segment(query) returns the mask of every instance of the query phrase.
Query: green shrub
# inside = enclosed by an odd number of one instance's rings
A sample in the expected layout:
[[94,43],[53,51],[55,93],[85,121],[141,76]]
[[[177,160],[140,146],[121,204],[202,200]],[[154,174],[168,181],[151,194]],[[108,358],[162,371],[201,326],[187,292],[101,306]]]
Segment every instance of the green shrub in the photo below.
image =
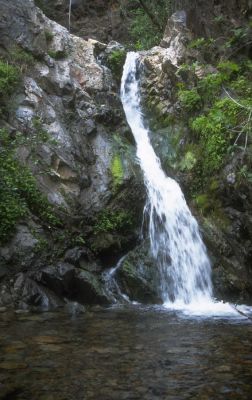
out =
[[224,75],[220,73],[216,73],[214,74],[209,74],[207,75],[199,81],[198,85],[198,89],[201,95],[204,99],[204,100],[208,102],[221,93],[223,81],[224,83],[226,79]]
[[191,151],[187,151],[185,155],[180,162],[180,166],[179,164],[180,170],[184,171],[188,171],[192,170],[195,165],[197,161],[196,157],[195,156]]
[[9,55],[9,59],[12,64],[19,67],[21,71],[35,64],[35,60],[32,54],[29,52],[25,50],[20,47],[16,46],[15,46],[11,48]]
[[237,74],[240,70],[240,68],[238,64],[231,61],[226,60],[219,63],[217,67],[220,72],[222,72],[225,77],[226,80],[230,79],[232,76]]
[[133,221],[132,216],[128,211],[120,210],[113,211],[111,210],[104,210],[97,216],[97,221],[94,227],[94,231],[96,234],[101,233],[114,232],[118,231],[123,232],[127,231],[132,227]]
[[234,90],[236,94],[237,95],[242,97],[245,96],[252,97],[252,84],[251,80],[246,78],[245,76],[241,75],[242,76],[238,76],[238,78],[229,85],[233,92]]
[[20,74],[18,69],[14,66],[9,64],[8,62],[0,61],[0,97],[3,97],[12,93],[20,79]]
[[188,111],[194,111],[199,109],[201,105],[201,98],[196,89],[194,88],[190,90],[179,90],[178,95],[179,100],[182,106]]
[[188,44],[188,48],[191,49],[200,49],[204,48],[209,47],[214,43],[214,39],[210,38],[211,39],[205,39],[207,38],[200,37],[195,39]]
[[33,176],[30,170],[19,162],[16,158],[16,141],[12,140],[6,130],[1,129],[0,132],[0,244],[2,244],[9,239],[18,220],[28,214],[29,210],[31,211],[48,224],[53,225],[60,223],[54,214],[52,206],[48,203],[47,199],[41,194],[37,187],[35,178]]
[[111,70],[113,73],[118,79],[121,78],[122,72],[126,57],[126,53],[124,49],[119,49],[111,52],[108,57],[108,65]]
[[135,50],[143,50],[148,49],[158,44],[162,38],[163,35],[157,27],[151,23],[150,19],[146,13],[141,9],[137,9],[132,13],[131,20],[130,33],[135,43]]

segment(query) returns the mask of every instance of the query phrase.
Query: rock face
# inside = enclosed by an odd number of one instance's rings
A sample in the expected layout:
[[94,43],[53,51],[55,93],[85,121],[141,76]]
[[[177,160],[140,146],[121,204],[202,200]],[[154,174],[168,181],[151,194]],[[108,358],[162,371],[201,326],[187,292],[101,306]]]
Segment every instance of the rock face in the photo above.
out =
[[[112,40],[123,42],[128,38],[127,25],[125,22],[125,16],[123,15],[122,8],[125,2],[114,0],[72,0],[71,15],[71,32],[83,38],[90,38],[105,42]],[[69,27],[69,0],[61,0],[53,2],[50,0],[36,0],[35,2],[45,13],[48,17],[66,27]]]
[[[65,292],[67,298],[91,303],[104,301],[104,294],[97,295],[96,283],[102,267],[108,267],[135,242],[141,220],[141,211],[145,196],[138,167],[135,161],[135,151],[125,122],[118,92],[118,86],[110,70],[98,61],[98,55],[105,52],[102,58],[106,59],[110,50],[105,51],[107,45],[91,39],[85,40],[70,34],[67,29],[46,17],[31,1],[15,1],[0,0],[1,17],[0,28],[1,42],[0,55],[15,62],[18,53],[18,65],[22,74],[22,81],[12,98],[12,105],[0,123],[15,135],[18,131],[25,137],[31,137],[30,144],[18,146],[17,153],[20,162],[31,169],[41,191],[52,205],[61,222],[59,228],[52,228],[31,212],[29,216],[20,223],[8,242],[0,248],[0,261],[3,280],[1,285],[8,287],[14,303],[18,301],[9,282],[10,277],[22,271],[17,284],[20,295],[28,305],[37,296],[39,305],[50,304],[49,295],[41,293],[43,285],[61,298]],[[52,269],[51,278],[45,279],[47,273],[43,272],[43,282],[31,275],[29,271],[44,270],[46,264],[56,265],[62,259],[69,260],[75,270],[75,276],[71,284],[74,288],[59,293],[56,289],[61,278],[61,269]],[[40,141],[41,132],[47,136],[47,140]],[[28,296],[29,288],[34,295]]]
[[[127,31],[117,1],[92,1],[72,0],[71,31],[83,38],[72,35],[64,26],[68,27],[69,2],[65,0],[50,1],[46,0],[16,0],[0,0],[1,19],[0,24],[0,57],[18,65],[23,78],[8,103],[7,112],[1,114],[0,128],[5,127],[14,138],[20,131],[23,138],[30,138],[18,147],[16,155],[22,165],[28,166],[35,177],[39,188],[53,207],[60,221],[57,226],[51,226],[32,210],[18,222],[15,231],[0,249],[0,306],[48,309],[62,306],[69,301],[92,304],[109,302],[103,286],[102,275],[104,269],[113,266],[122,255],[130,251],[117,273],[118,285],[130,299],[147,303],[161,303],[157,288],[160,284],[154,263],[147,251],[145,243],[139,245],[138,241],[145,195],[142,177],[135,159],[134,141],[125,121],[119,97],[118,79],[105,64],[110,54],[116,49],[122,50],[122,46],[114,42],[106,44],[99,41],[126,40]],[[142,53],[142,87],[143,105],[153,130],[151,139],[166,172],[181,183],[186,194],[190,188],[190,173],[181,173],[172,162],[176,157],[175,152],[182,148],[190,136],[187,125],[179,118],[181,108],[177,98],[176,83],[189,81],[193,78],[188,71],[177,74],[179,65],[196,59],[202,62],[202,54],[192,49],[188,50],[187,45],[195,35],[211,36],[216,27],[213,19],[221,14],[229,16],[233,27],[240,26],[236,16],[237,9],[243,12],[244,19],[249,11],[248,1],[200,1],[176,0],[174,5],[177,11],[169,21],[161,45]],[[229,221],[228,227],[220,227],[216,221],[198,215],[202,228],[202,232],[212,260],[216,296],[235,301],[252,301],[251,259],[252,255],[251,217],[252,193],[250,185],[236,190],[236,176],[232,165],[227,165],[220,177],[221,182],[218,195],[222,202],[223,210]],[[220,35],[226,29],[223,23],[216,34]],[[40,140],[44,134],[48,140]],[[202,73],[199,67],[197,73]]]
[[[222,15],[226,15],[232,22],[236,21],[237,24],[241,23],[239,19],[243,17],[248,16],[251,11],[251,4],[250,0],[211,0],[207,1],[201,0],[175,0],[173,6],[174,12],[178,10],[185,10],[187,14],[187,24],[188,28],[192,31],[192,33],[198,36],[213,36],[213,31],[215,34],[219,33],[214,22],[214,18]],[[219,28],[221,31],[224,27],[223,26]]]

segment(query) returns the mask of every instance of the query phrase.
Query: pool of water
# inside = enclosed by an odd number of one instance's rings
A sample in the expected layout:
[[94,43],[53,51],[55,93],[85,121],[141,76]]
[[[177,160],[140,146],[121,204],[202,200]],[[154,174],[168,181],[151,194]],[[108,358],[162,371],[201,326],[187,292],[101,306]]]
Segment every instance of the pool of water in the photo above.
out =
[[196,400],[241,399],[252,399],[252,324],[250,320],[238,315],[206,318],[186,315],[179,311],[174,311],[161,308],[134,306],[111,307],[109,308],[93,308],[83,314],[70,314],[65,312],[45,313],[40,314],[7,312],[0,314],[0,399],[51,400],[122,400],[127,399],[138,400],[175,400],[192,399]]

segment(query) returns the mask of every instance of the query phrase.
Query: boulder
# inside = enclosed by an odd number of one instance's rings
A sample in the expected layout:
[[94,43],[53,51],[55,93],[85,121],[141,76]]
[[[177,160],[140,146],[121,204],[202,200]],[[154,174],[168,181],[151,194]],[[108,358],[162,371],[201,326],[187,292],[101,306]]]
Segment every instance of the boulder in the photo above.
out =
[[128,296],[130,300],[148,304],[161,304],[162,302],[159,289],[160,287],[160,278],[156,264],[150,253],[148,242],[144,242],[133,250],[129,252],[122,262],[120,267],[117,271],[115,278],[119,285],[122,292]]

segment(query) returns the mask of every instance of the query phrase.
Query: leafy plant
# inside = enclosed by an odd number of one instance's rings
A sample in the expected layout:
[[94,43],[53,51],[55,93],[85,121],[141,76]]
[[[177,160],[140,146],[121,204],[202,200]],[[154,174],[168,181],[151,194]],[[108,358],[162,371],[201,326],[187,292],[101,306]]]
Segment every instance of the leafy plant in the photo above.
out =
[[182,106],[188,111],[193,111],[199,109],[201,104],[201,98],[196,89],[194,88],[190,90],[179,90],[178,95],[179,100]]
[[201,49],[206,47],[210,47],[214,42],[214,39],[210,38],[211,39],[205,39],[207,38],[200,37],[195,39],[188,44],[188,48],[191,49]]
[[133,223],[132,216],[128,211],[120,210],[113,211],[111,210],[104,210],[97,216],[97,221],[94,227],[94,231],[96,234],[100,233],[115,232],[117,231],[124,232],[130,229],[131,228]]
[[26,50],[18,46],[13,46],[10,51],[9,56],[10,63],[17,67],[18,66],[21,72],[22,72],[31,66],[34,65],[35,60],[32,54]]
[[8,62],[0,61],[0,97],[3,97],[12,93],[13,91],[20,79],[20,74],[18,69],[14,66],[9,64]]
[[218,95],[219,95],[222,89],[222,85],[225,80],[225,76],[223,74],[219,73],[214,73],[216,74],[209,74],[207,75],[199,81],[198,85],[198,89],[204,100],[208,102]]
[[0,217],[0,243],[3,244],[11,235],[15,226],[19,219],[27,215],[31,211],[48,224],[51,225],[55,225],[59,224],[59,220],[55,215],[52,207],[38,189],[36,183],[36,181],[28,167],[20,164],[16,157],[16,150],[17,142],[10,137],[9,133],[5,130],[1,128],[0,133]]
[[108,65],[109,67],[117,78],[121,78],[123,68],[124,62],[125,64],[126,53],[124,49],[118,49],[111,52],[108,57]]
[[182,160],[181,160],[179,165],[180,169],[180,170],[184,171],[188,171],[192,170],[195,165],[197,161],[196,157],[195,156],[191,151],[187,151],[185,155]]

